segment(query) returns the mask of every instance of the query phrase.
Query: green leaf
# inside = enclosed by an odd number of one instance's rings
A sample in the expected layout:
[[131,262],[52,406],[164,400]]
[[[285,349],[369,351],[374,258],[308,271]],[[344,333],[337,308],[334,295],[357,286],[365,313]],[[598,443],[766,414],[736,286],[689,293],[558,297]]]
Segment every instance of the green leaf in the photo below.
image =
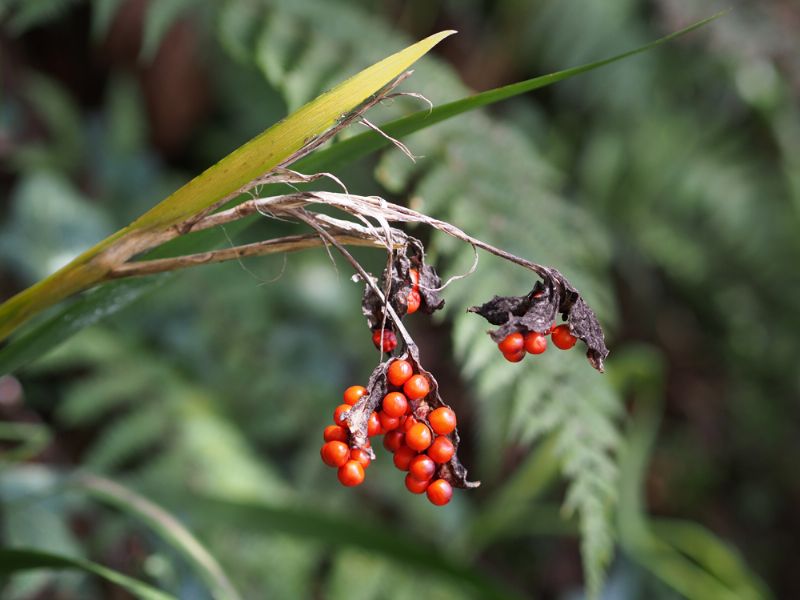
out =
[[51,435],[49,430],[46,426],[35,423],[13,422],[0,422],[0,440],[18,442],[12,449],[0,450],[0,464],[21,462],[36,456],[47,447],[51,440]]
[[138,598],[145,600],[176,600],[176,598],[140,581],[96,563],[85,560],[33,550],[21,549],[0,549],[0,575],[9,575],[35,569],[76,569],[97,575],[125,589]]
[[192,508],[199,511],[206,517],[252,532],[262,532],[266,534],[283,533],[329,544],[335,547],[354,547],[387,557],[414,569],[419,569],[448,578],[485,597],[498,600],[520,598],[506,583],[487,576],[472,565],[455,561],[437,550],[430,543],[410,537],[400,530],[389,530],[384,526],[367,522],[362,518],[342,518],[297,506],[280,506],[257,502],[232,501],[206,497],[194,497]]
[[[466,112],[490,105],[552,84],[644,52],[695,30],[726,14],[727,11],[718,13],[680,30],[635,49],[601,60],[559,71],[483,92],[436,107],[432,110],[422,110],[402,118],[381,125],[381,129],[392,137],[401,138]],[[311,155],[296,163],[295,168],[304,172],[316,172],[322,170],[332,170],[388,146],[390,141],[375,132],[370,131],[357,135]]]
[[239,596],[230,580],[214,557],[176,518],[154,503],[122,485],[101,477],[86,474],[78,477],[78,485],[97,499],[135,517],[146,524],[185,558],[208,588],[215,600],[240,600]]
[[63,268],[0,305],[0,339],[4,339],[24,321],[59,301],[102,281],[112,266],[146,249],[149,237],[197,214],[237,190],[250,181],[271,170],[307,144],[308,140],[326,131],[341,118],[406,70],[440,41],[455,32],[445,31],[433,35],[372,65],[320,96],[234,151],[215,165],[207,169],[129,225],[91,248]]

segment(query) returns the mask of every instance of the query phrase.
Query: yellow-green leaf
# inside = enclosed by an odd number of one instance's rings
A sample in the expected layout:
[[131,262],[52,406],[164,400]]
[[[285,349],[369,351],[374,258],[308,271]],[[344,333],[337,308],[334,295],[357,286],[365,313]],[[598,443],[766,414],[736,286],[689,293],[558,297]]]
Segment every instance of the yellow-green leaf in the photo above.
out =
[[191,217],[273,168],[304,146],[307,141],[329,129],[343,115],[349,112],[407,69],[440,41],[455,32],[444,31],[433,35],[369,67],[307,104],[291,115],[260,134],[190,181],[132,223],[88,250],[63,268],[0,305],[0,340],[6,338],[22,323],[42,310],[73,294],[88,288],[101,281],[111,268],[141,251],[148,232],[162,231]]

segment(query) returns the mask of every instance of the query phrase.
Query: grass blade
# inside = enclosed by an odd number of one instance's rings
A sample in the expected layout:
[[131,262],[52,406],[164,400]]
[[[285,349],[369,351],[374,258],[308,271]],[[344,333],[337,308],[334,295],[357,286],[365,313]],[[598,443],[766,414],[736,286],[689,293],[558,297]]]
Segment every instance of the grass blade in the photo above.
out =
[[112,506],[123,512],[130,514],[146,524],[185,558],[208,588],[215,600],[241,600],[232,583],[210,552],[173,516],[157,505],[129,489],[107,479],[93,475],[85,474],[77,479],[78,486],[96,499]]
[[140,581],[96,563],[80,559],[33,550],[23,549],[0,549],[0,575],[10,575],[24,571],[38,569],[77,569],[99,576],[125,589],[136,597],[145,600],[178,600],[174,597]]

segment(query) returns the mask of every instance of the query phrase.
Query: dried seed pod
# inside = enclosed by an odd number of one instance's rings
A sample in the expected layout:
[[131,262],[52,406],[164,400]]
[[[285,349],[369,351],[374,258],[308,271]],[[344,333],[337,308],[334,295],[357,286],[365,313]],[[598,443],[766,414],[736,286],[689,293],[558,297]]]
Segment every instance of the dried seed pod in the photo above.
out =
[[470,308],[469,312],[478,313],[499,328],[489,333],[492,339],[497,343],[513,332],[525,333],[533,331],[547,335],[559,312],[569,327],[570,333],[585,343],[587,347],[586,356],[592,366],[600,372],[604,371],[604,362],[609,352],[605,344],[603,332],[594,313],[578,292],[561,273],[554,269],[544,269],[543,282],[537,281],[530,293],[519,297],[506,297],[496,296],[488,302],[480,306]]

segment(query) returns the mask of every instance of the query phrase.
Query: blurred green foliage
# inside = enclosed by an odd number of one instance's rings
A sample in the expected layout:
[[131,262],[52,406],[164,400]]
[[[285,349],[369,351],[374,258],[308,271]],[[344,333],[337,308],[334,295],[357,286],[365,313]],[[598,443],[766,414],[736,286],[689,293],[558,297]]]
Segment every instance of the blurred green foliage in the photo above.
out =
[[[481,113],[462,116],[404,139],[420,158],[413,164],[394,149],[336,172],[354,192],[380,194],[456,224],[477,237],[565,272],[599,314],[612,344],[607,376],[594,374],[579,354],[550,352],[522,365],[503,364],[478,319],[463,310],[496,294],[520,294],[533,284],[521,271],[484,255],[476,274],[446,289],[447,312],[433,323],[411,317],[424,359],[461,418],[463,459],[483,487],[460,493],[444,511],[409,496],[386,459],[371,465],[367,486],[343,490],[317,457],[321,431],[345,386],[364,382],[376,360],[360,312],[360,287],[349,281],[349,266],[319,251],[212,266],[166,278],[159,287],[18,373],[26,396],[0,404],[0,417],[46,426],[54,441],[33,461],[2,466],[0,489],[3,546],[34,548],[107,565],[185,599],[210,597],[202,571],[164,534],[130,512],[99,502],[72,477],[86,468],[128,485],[175,515],[214,556],[243,598],[579,597],[581,590],[578,544],[582,545],[589,589],[600,587],[605,563],[617,547],[603,598],[756,598],[800,595],[790,557],[796,549],[797,357],[800,281],[797,276],[800,143],[798,44],[779,15],[791,5],[772,0],[753,7],[739,2],[732,13],[693,37]],[[469,86],[484,89],[625,51],[714,11],[684,0],[631,1],[365,2],[354,0],[260,0],[58,3],[38,1],[0,3],[2,53],[8,63],[1,106],[4,199],[0,249],[5,295],[29,284],[137,215],[209,164],[333,84],[412,40],[447,26],[461,31],[439,60],[425,59],[406,86],[440,104],[464,96]],[[110,590],[94,577],[41,571],[14,576],[3,590],[4,598],[108,598]],[[466,272],[474,258],[471,249],[416,228],[444,276]],[[287,232],[285,224],[262,222],[231,236],[238,243]],[[399,100],[370,115],[376,123],[419,108]],[[168,96],[160,71],[188,86],[183,96]],[[93,84],[63,65],[92,63]],[[374,272],[382,269],[382,256],[356,253]],[[227,232],[211,232],[208,243],[231,244]],[[199,106],[197,116],[180,128],[187,106]],[[203,74],[198,82],[180,77],[195,68]]]

